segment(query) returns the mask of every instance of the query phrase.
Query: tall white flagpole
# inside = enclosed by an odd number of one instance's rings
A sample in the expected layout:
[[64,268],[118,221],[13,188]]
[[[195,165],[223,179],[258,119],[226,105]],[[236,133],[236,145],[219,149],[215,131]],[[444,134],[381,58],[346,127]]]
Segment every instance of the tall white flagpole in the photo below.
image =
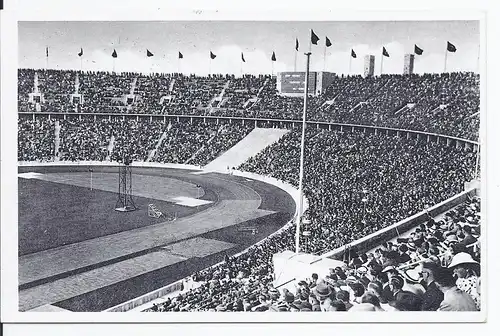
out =
[[310,58],[311,52],[305,53],[307,58],[304,91],[304,104],[302,120],[302,126],[301,149],[300,159],[299,182],[299,206],[297,215],[296,220],[296,254],[298,254],[300,250],[300,229],[301,219],[303,208],[303,186],[304,164],[305,135],[306,127],[306,117],[308,96],[309,72]]

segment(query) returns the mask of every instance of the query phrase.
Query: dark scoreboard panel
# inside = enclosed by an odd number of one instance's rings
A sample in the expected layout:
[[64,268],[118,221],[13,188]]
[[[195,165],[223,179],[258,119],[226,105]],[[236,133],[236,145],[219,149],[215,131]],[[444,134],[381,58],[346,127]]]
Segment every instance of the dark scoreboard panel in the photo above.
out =
[[[297,94],[302,93],[303,95],[305,84],[305,72],[282,72],[279,74],[281,82],[281,93],[290,94],[296,93]],[[308,93],[313,94],[316,92],[317,84],[317,72],[310,72],[309,74]]]

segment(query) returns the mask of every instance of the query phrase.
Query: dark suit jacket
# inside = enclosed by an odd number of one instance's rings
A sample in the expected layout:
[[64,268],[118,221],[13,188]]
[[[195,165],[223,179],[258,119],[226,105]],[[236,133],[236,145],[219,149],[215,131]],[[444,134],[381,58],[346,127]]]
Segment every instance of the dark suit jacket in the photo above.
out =
[[424,294],[423,298],[422,311],[436,311],[440,306],[440,305],[444,298],[444,294],[437,287],[434,281],[428,287],[426,292]]

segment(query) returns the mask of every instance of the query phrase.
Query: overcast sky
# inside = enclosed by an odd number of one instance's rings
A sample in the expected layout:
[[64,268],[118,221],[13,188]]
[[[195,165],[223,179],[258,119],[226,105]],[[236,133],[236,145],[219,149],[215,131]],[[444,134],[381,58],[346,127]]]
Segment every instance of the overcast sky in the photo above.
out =
[[[305,70],[305,57],[302,53],[309,49],[310,29],[314,29],[320,40],[317,46],[312,45],[311,71],[323,70],[347,74],[349,70],[350,50],[354,49],[358,57],[352,60],[352,73],[362,73],[365,54],[376,55],[375,74],[380,74],[381,49],[384,45],[391,56],[384,59],[383,67],[384,73],[402,73],[404,53],[413,53],[414,43],[424,50],[423,56],[416,56],[415,73],[434,72],[443,72],[446,42],[451,41],[457,48],[456,53],[448,53],[447,71],[478,71],[479,39],[479,21],[467,21],[309,22],[182,21],[156,22],[86,22],[19,22],[19,68],[46,68],[45,47],[49,47],[48,67],[56,69],[76,69],[112,71],[114,61],[115,71],[166,72],[180,72],[204,75],[208,73],[232,73],[239,75],[241,70],[241,51],[247,61],[243,65],[243,73],[270,73],[272,69],[271,54],[275,51],[277,60],[274,64],[274,72],[295,70],[295,37],[299,39],[300,48],[297,59],[297,70]],[[326,60],[324,64],[325,36],[329,37],[333,45],[326,50]],[[216,53],[217,58],[210,62],[209,51]],[[115,61],[111,56],[115,48],[119,57]],[[84,51],[81,64],[78,55],[81,47]],[[146,49],[150,50],[155,56],[146,58]],[[184,59],[178,60],[178,51],[183,53]]]

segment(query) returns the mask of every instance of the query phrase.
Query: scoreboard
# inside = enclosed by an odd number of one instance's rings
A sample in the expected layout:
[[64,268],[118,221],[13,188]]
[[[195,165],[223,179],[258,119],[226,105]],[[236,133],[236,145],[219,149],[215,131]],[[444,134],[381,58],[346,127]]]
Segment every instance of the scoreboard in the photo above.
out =
[[[277,89],[280,94],[286,96],[302,96],[304,92],[306,72],[279,72],[277,75]],[[334,75],[333,73],[325,72],[309,72],[308,94],[315,96],[321,94],[328,85],[333,81]]]

